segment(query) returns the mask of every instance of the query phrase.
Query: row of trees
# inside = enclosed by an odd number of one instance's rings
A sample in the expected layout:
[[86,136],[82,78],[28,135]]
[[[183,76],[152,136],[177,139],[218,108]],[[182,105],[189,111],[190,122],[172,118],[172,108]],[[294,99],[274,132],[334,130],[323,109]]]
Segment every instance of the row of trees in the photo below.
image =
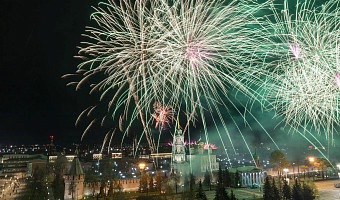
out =
[[[92,195],[94,196],[95,194],[95,190],[99,183],[100,191],[100,196],[104,196],[107,195],[108,191],[106,191],[106,187],[108,183],[112,183],[113,182],[117,179],[118,175],[115,171],[116,167],[113,160],[109,159],[104,159],[106,160],[101,160],[97,162],[92,164],[92,165],[89,169],[85,171],[85,183],[88,184],[92,191]],[[112,184],[110,184],[109,187],[112,187]]]
[[56,161],[48,166],[50,179],[52,183],[51,185],[53,192],[54,198],[63,200],[64,198],[65,185],[63,176],[66,172],[67,164],[68,162],[65,156],[59,154],[56,160]]
[[281,151],[277,150],[276,150],[272,152],[269,158],[269,160],[274,169],[276,169],[278,171],[278,175],[282,175],[283,173],[283,169],[289,167],[290,165],[290,164],[283,153]]
[[27,186],[26,184],[25,190],[20,198],[20,199],[27,200],[44,200],[48,199],[48,193],[46,185],[47,181],[47,172],[46,168],[38,168],[37,166],[33,172],[32,177],[28,178],[26,182]]
[[[177,190],[180,178],[177,174],[173,173],[169,176],[163,176],[161,172],[157,172],[155,176],[142,172],[140,182],[139,191],[142,193],[155,192],[155,191],[169,195],[177,194]],[[211,190],[211,173],[207,171],[205,174],[203,184],[200,179],[197,184],[196,178],[192,173],[188,174],[183,177],[184,187],[182,193],[182,199],[192,199],[205,200],[207,199],[203,188],[203,185],[207,187]],[[238,173],[235,175],[231,175],[227,169],[223,170],[222,171],[220,167],[218,174],[217,186],[215,188],[216,191],[215,196],[215,200],[236,200],[233,190],[229,196],[225,188],[233,186],[240,187],[240,181]]]
[[229,172],[228,169],[222,170],[221,171],[221,167],[220,167],[218,172],[218,176],[216,190],[215,196],[214,200],[236,200],[235,196],[233,193],[233,191],[231,191],[231,195],[229,196],[226,190],[226,187],[230,187],[232,185],[232,181],[233,179],[233,182],[234,186],[239,187],[240,185],[240,181],[238,172],[235,173],[234,180],[233,178],[232,180]]
[[[321,176],[323,180],[325,177],[325,172],[327,176],[327,171],[330,166],[332,165],[327,159],[323,158],[313,158],[313,162],[307,159],[302,163],[299,163],[299,160],[294,163],[297,163],[297,170],[298,172],[303,171],[303,175],[305,178],[305,172],[309,170],[310,167],[314,167],[318,168],[321,172]],[[287,160],[285,156],[281,151],[277,150],[276,150],[271,153],[269,160],[274,169],[278,171],[278,175],[283,175],[283,169],[291,166],[291,163]]]
[[[227,168],[224,170],[220,169],[222,168],[220,166],[218,174],[221,174],[221,181],[218,181],[223,183],[223,187],[227,188],[230,187],[239,187],[243,186],[240,184],[242,184],[239,172],[237,170],[235,174],[231,174]],[[208,186],[210,189],[211,191],[211,172],[206,171],[204,178],[203,185]]]
[[46,166],[37,167],[33,169],[32,176],[27,179],[27,185],[21,199],[32,199],[37,200],[41,199],[43,200],[48,199],[48,195],[47,186],[51,186],[54,198],[62,200],[64,199],[64,195],[65,185],[63,176],[66,172],[67,160],[65,156],[59,155],[54,163],[51,163]]
[[139,192],[143,193],[148,192],[152,192],[157,191],[160,193],[161,193],[162,189],[167,181],[167,177],[166,176],[162,176],[162,174],[161,172],[157,172],[155,176],[155,180],[154,182],[154,178],[152,175],[145,172],[142,172],[140,180],[139,191]]
[[317,190],[314,184],[314,182],[310,181],[306,181],[301,185],[297,178],[295,179],[295,183],[292,187],[288,185],[287,181],[282,179],[279,179],[276,184],[274,177],[271,181],[267,175],[265,182],[263,190],[263,194],[264,200],[314,200],[317,195]]

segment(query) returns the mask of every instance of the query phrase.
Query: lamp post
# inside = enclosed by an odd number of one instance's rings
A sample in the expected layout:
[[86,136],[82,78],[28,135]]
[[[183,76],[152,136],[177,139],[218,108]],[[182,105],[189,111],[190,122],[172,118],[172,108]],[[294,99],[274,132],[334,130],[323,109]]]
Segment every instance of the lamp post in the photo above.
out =
[[[145,189],[144,187],[145,185],[143,184],[148,184],[143,181],[148,181],[144,179],[147,177],[143,176],[143,172],[146,166],[146,164],[142,162],[138,164],[138,168],[139,166],[141,176],[140,177],[140,190],[144,192],[145,192],[144,189]],[[147,190],[147,186],[146,189],[147,193],[148,192]]]
[[314,173],[314,164],[315,158],[313,157],[309,157],[308,159],[309,161],[312,165],[312,171],[313,169],[312,173],[313,177],[313,182],[315,180]]
[[142,173],[144,170],[146,166],[146,164],[142,162],[138,164],[138,166],[140,170],[140,174],[142,175]]
[[286,168],[282,170],[286,173],[286,180],[288,184],[289,182],[287,174],[289,170],[290,169],[288,169]]
[[139,166],[138,164],[140,171],[141,169],[141,171],[145,169],[146,165],[145,163],[139,163]]

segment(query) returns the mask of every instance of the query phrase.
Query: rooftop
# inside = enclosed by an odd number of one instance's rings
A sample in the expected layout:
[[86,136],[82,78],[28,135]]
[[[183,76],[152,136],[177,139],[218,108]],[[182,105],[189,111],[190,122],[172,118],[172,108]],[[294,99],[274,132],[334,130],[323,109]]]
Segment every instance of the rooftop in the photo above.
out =
[[68,175],[74,175],[72,176],[80,175],[84,174],[82,168],[82,167],[78,158],[79,157],[77,157],[73,159],[70,170],[69,171],[67,174]]

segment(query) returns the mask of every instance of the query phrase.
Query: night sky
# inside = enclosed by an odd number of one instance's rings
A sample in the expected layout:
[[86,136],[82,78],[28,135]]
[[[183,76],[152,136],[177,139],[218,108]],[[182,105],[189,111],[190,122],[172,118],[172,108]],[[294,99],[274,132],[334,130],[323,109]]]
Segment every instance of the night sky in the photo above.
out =
[[77,55],[77,47],[82,39],[81,35],[84,31],[86,25],[90,25],[89,17],[92,11],[91,6],[98,4],[93,0],[74,0],[70,1],[48,0],[1,0],[0,5],[0,21],[1,43],[0,63],[1,67],[0,83],[0,143],[47,143],[50,135],[56,135],[56,140],[61,139],[66,142],[78,142],[82,130],[74,128],[74,123],[78,115],[88,102],[84,99],[89,98],[86,93],[75,92],[73,88],[66,87],[67,80],[60,79],[62,75],[74,72],[79,61],[72,56]]
[[[80,35],[84,32],[85,26],[93,25],[89,17],[93,10],[90,6],[96,6],[98,1],[90,0],[72,0],[68,1],[52,0],[0,0],[0,27],[1,41],[0,64],[1,68],[0,79],[0,144],[6,144],[13,143],[17,144],[48,143],[50,135],[54,135],[56,143],[63,144],[75,142],[79,142],[84,128],[77,128],[73,125],[81,111],[90,105],[94,105],[97,100],[96,96],[89,96],[86,90],[75,91],[74,87],[65,86],[69,81],[61,78],[64,74],[74,73],[77,66],[81,61],[73,57],[77,55],[79,42],[87,40]],[[275,127],[281,119],[273,119],[274,112],[263,112],[259,108],[253,114],[278,143],[284,145],[290,144],[293,148],[298,147],[309,145],[305,141],[296,135],[288,134],[281,126]],[[261,142],[269,142],[268,138],[260,127],[253,119],[249,118],[249,122],[255,124],[251,129],[243,125],[243,117],[234,115],[236,122],[240,122],[240,128],[251,146],[254,146]],[[98,129],[91,132],[93,136],[87,139],[99,143],[104,137],[104,132]],[[208,129],[212,135],[211,139],[218,142],[219,138],[214,133],[215,129]],[[237,131],[230,121],[226,123],[232,131]],[[197,126],[195,138],[199,137],[201,130],[199,125]],[[236,144],[243,143],[239,136],[235,136]]]

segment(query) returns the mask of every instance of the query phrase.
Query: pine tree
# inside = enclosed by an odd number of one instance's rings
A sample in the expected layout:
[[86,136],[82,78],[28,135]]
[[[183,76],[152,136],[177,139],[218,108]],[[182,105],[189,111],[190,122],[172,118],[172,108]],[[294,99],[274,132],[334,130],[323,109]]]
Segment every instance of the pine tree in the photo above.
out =
[[280,200],[281,199],[279,190],[275,183],[275,179],[273,177],[272,181],[272,185],[273,195],[274,199],[272,200]]
[[273,200],[274,198],[273,189],[268,176],[267,176],[265,180],[263,191],[263,196],[264,200]]
[[175,190],[176,195],[177,194],[178,188],[178,184],[180,177],[179,175],[173,172],[172,172],[170,176],[171,183],[172,182],[173,182]]
[[114,182],[114,187],[115,193],[114,191],[112,199],[117,199],[122,200],[126,199],[125,194],[122,190],[122,187],[118,180]]
[[214,200],[229,200],[229,198],[225,189],[223,185],[223,179],[221,167],[219,167],[218,176],[218,181],[216,189],[215,197]]
[[113,185],[114,183],[112,179],[109,184],[109,188],[108,193],[109,196],[113,196],[114,191],[113,190]]
[[283,199],[286,200],[291,199],[291,189],[286,180],[284,180],[283,191]]
[[149,176],[149,182],[148,180],[149,190],[150,192],[154,191],[154,184],[153,177],[150,173]]
[[240,171],[236,170],[235,177],[235,187],[241,187],[242,186],[241,183],[239,172]]
[[230,187],[231,185],[231,179],[230,174],[228,169],[226,168],[223,173],[223,181],[224,187]]
[[311,180],[305,180],[304,183],[304,185],[308,186],[311,190],[314,197],[318,196],[319,194],[318,190],[315,184],[316,183]]
[[193,192],[195,188],[195,177],[191,172],[189,175],[189,180],[190,184],[189,182],[190,189],[190,192]]
[[161,193],[162,188],[162,184],[163,180],[161,172],[157,172],[156,175],[155,179],[156,181],[156,188],[159,193]]
[[201,180],[200,179],[199,184],[198,193],[196,195],[196,199],[199,200],[207,200],[206,194],[204,192],[202,186]]
[[188,175],[184,175],[184,191],[187,191],[185,192],[189,191],[189,187],[190,183],[189,180],[189,176]]
[[231,193],[230,200],[237,200],[233,192],[233,190],[231,190]]
[[192,199],[194,196],[194,192],[190,190],[190,175],[185,175],[184,178],[184,192],[182,194],[182,199]]
[[302,192],[303,196],[303,199],[306,200],[311,200],[315,198],[315,196],[314,196],[312,188],[306,184],[303,184]]
[[210,187],[209,188],[210,191],[211,189],[211,180],[210,171],[209,173],[207,169],[205,174],[204,177],[203,185]]
[[[100,196],[102,197],[106,195],[104,190],[106,186],[106,182],[103,180],[101,180],[100,185]],[[72,190],[72,193],[74,189],[72,184],[71,183],[70,188],[72,188],[71,192]]]
[[139,188],[139,192],[147,192],[147,185],[148,187],[147,182],[147,174],[144,172],[142,172],[140,180]]
[[278,188],[280,195],[281,198],[283,198],[283,178],[282,180],[279,176],[278,181]]
[[292,196],[293,200],[303,200],[302,189],[300,184],[299,184],[297,179],[295,179],[295,183],[292,190]]

